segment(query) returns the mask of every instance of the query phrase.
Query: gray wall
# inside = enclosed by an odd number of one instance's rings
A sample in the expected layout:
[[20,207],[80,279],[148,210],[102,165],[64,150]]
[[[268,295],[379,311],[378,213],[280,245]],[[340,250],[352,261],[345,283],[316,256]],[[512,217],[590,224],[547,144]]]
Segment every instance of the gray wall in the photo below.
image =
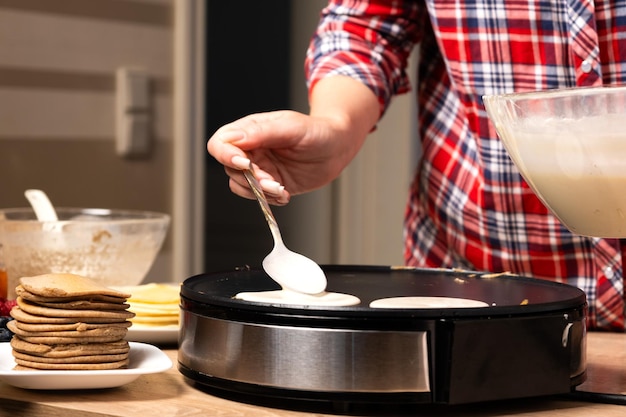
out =
[[[21,207],[27,205],[23,193],[26,188],[39,188],[45,190],[55,205],[137,209],[170,212],[172,188],[172,51],[172,0],[12,0],[0,0],[0,207]],[[115,150],[115,70],[121,66],[141,67],[150,75],[151,127],[151,153],[144,158],[132,160],[117,157]],[[156,279],[161,279],[163,269],[168,270],[169,239],[151,275]]]

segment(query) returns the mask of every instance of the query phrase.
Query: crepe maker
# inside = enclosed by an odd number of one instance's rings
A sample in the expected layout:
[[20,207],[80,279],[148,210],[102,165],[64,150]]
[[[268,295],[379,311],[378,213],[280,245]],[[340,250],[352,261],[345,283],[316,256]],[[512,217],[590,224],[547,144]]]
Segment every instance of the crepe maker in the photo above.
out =
[[[179,342],[178,368],[189,383],[215,394],[233,395],[253,403],[273,399],[307,403],[323,402],[351,404],[457,404],[567,393],[584,381],[586,369],[585,355],[587,303],[584,292],[570,285],[506,274],[489,274],[443,269],[421,269],[378,266],[332,266],[323,266],[328,279],[327,291],[351,294],[360,298],[361,304],[349,307],[320,307],[277,305],[244,301],[233,298],[238,292],[275,290],[281,288],[260,269],[241,268],[228,272],[202,274],[186,279],[181,288],[181,332]],[[485,301],[489,307],[430,309],[376,309],[368,306],[375,299],[399,296],[442,296]]]

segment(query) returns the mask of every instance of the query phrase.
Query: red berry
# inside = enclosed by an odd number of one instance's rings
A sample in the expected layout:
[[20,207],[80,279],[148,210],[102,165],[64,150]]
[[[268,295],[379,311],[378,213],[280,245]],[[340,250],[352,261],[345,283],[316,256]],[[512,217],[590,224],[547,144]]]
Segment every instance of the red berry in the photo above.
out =
[[7,300],[3,298],[0,298],[0,316],[9,316],[10,314],[11,309],[17,304],[15,300]]

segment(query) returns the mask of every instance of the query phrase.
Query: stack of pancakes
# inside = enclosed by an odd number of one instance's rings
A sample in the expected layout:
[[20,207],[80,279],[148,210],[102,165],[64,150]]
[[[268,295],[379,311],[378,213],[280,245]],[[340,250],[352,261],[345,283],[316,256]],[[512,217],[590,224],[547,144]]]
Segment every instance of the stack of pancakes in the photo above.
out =
[[130,305],[129,310],[136,314],[132,321],[134,326],[141,327],[155,327],[172,326],[177,327],[179,323],[180,309],[179,305],[180,301],[180,285],[160,283],[151,283],[137,286],[116,287],[119,291],[126,292],[133,295],[127,300]]
[[130,294],[102,286],[90,279],[81,276],[69,274],[47,274],[38,276],[21,278],[16,290],[17,298],[17,306],[12,309],[11,315],[14,319],[7,324],[14,335],[11,341],[17,369],[62,370],[96,370],[124,368],[128,366],[130,346],[124,339],[135,313],[128,311]]

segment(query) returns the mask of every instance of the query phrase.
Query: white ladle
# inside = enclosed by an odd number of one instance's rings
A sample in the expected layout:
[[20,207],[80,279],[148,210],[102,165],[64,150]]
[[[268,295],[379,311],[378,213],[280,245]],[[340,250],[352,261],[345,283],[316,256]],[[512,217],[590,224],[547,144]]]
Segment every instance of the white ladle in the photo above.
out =
[[25,196],[34,210],[37,220],[43,222],[58,222],[58,217],[56,211],[46,193],[41,190],[33,189],[29,189],[25,191]]
[[34,211],[38,221],[43,223],[42,227],[44,231],[49,231],[60,234],[56,238],[57,244],[62,248],[65,242],[62,232],[63,232],[63,223],[59,222],[57,213],[55,209],[47,195],[44,191],[36,189],[29,189],[25,191],[25,196],[29,202]]
[[274,242],[274,248],[265,258],[262,264],[266,273],[284,289],[300,293],[313,295],[323,293],[327,285],[327,280],[323,271],[317,263],[306,257],[290,250],[285,246],[277,223],[258,181],[253,173],[251,164],[249,169],[243,171],[244,175],[257,199],[269,226]]

